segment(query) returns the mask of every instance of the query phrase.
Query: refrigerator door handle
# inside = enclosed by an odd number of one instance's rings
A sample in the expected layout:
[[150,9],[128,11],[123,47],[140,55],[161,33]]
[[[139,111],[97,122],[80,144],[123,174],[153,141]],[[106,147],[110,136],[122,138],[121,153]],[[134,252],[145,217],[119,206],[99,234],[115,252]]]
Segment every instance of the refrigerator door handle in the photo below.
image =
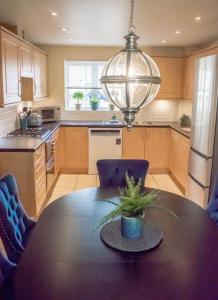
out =
[[188,174],[195,183],[199,185],[202,189],[206,189],[205,190],[209,188],[209,186],[205,186],[197,180],[188,172]]

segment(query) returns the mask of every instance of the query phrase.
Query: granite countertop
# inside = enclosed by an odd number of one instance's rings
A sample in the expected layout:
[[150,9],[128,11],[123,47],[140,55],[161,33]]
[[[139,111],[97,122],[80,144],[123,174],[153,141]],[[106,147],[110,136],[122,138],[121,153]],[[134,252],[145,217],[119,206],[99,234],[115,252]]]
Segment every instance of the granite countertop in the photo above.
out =
[[[0,138],[0,152],[33,152],[58,128],[61,127],[77,127],[75,126],[94,128],[122,128],[126,125],[122,122],[117,123],[113,123],[101,121],[71,121],[63,120],[61,121],[43,124],[43,128],[50,130],[49,134],[44,138],[19,137],[6,137]],[[185,136],[185,137],[190,138],[190,132],[187,132],[181,129],[180,125],[176,122],[136,122],[133,127],[168,127],[173,129]]]

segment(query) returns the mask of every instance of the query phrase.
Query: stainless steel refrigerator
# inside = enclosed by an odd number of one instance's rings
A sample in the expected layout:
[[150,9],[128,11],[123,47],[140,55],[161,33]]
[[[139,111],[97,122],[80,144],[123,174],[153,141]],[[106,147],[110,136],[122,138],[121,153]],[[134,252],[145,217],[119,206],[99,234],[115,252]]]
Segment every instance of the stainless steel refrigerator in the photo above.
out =
[[218,55],[212,55],[196,59],[195,69],[195,84],[193,104],[192,121],[191,146],[189,162],[188,182],[186,196],[203,207],[207,206],[210,190],[214,177],[215,173],[218,168],[218,127],[216,131],[217,119],[218,85]]

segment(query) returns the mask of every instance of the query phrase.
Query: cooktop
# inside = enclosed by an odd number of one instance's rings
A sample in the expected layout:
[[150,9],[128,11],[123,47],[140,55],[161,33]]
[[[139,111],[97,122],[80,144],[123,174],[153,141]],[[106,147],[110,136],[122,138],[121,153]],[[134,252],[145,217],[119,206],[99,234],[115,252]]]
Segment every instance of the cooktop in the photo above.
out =
[[43,138],[51,131],[43,128],[26,128],[28,129],[20,130],[22,129],[17,129],[7,134],[7,137],[26,137],[39,138]]

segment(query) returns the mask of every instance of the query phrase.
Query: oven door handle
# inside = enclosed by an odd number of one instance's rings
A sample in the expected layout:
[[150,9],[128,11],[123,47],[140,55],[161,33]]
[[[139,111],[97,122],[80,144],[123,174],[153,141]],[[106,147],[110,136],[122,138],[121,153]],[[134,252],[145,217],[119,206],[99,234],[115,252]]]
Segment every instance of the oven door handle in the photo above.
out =
[[54,159],[53,158],[49,160],[46,167],[47,173],[49,171],[54,167],[55,163]]

